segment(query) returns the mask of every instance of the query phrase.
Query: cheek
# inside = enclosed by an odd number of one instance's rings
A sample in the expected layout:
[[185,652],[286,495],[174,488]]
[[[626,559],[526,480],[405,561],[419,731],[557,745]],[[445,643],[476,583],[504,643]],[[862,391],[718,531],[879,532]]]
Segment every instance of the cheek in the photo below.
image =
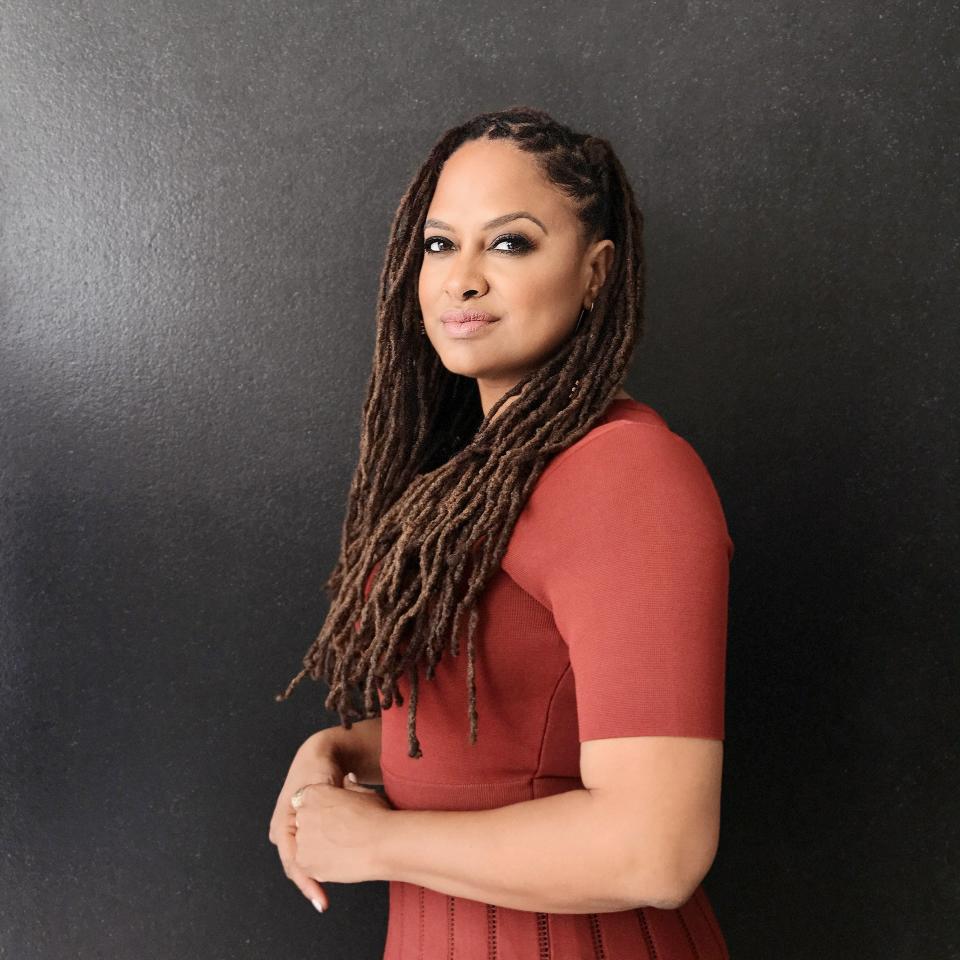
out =
[[532,262],[523,266],[504,279],[505,294],[512,309],[532,315],[550,312],[552,307],[558,302],[562,302],[565,292],[566,278],[560,276],[546,264]]
[[529,335],[542,339],[560,335],[568,323],[568,315],[575,307],[578,296],[575,284],[571,279],[570,271],[540,269],[528,271],[522,278],[518,275],[517,282],[511,284],[507,301],[508,309],[518,322],[518,326]]
[[444,284],[444,272],[441,266],[434,260],[428,259],[426,253],[418,271],[417,286],[419,297],[425,302],[438,297],[442,292]]

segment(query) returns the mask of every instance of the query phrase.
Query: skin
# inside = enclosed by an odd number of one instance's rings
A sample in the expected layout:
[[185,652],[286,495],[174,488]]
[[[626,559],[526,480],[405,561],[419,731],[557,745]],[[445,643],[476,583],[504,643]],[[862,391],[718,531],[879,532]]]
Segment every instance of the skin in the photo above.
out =
[[[482,139],[465,143],[450,156],[442,169],[428,210],[424,233],[424,256],[419,276],[418,296],[428,338],[447,370],[476,379],[484,414],[507,391],[556,352],[573,332],[581,308],[590,308],[605,281],[614,258],[614,244],[609,238],[588,242],[572,201],[542,173],[534,157],[508,142]],[[440,318],[447,309],[475,307],[501,319],[470,338],[455,339],[446,332]],[[520,211],[530,212],[543,226],[523,217],[487,229],[487,221]],[[621,390],[617,397],[630,396]]]
[[[369,776],[372,782],[382,782],[379,769],[381,722],[379,717],[355,723],[350,731],[337,726],[318,731],[309,737],[296,752],[278,797],[270,822],[268,838],[276,847],[285,875],[321,913],[331,905],[327,893],[316,878],[325,876],[332,864],[346,865],[345,875],[357,876],[356,870],[369,871],[373,853],[372,840],[379,835],[379,823],[364,822],[358,825],[365,842],[358,847],[356,843],[336,844],[332,856],[326,852],[330,835],[344,837],[343,829],[332,815],[324,819],[317,816],[317,786],[328,785],[341,800],[340,813],[356,827],[358,814],[374,815],[373,807],[382,813],[390,809],[388,803],[375,791],[346,779],[345,774],[355,769],[360,777]],[[291,802],[295,792],[306,785],[313,785],[306,791],[304,807],[297,812]]]
[[[331,902],[322,884],[396,880],[420,885],[443,893],[520,910],[574,913],[620,911],[640,906],[673,909],[688,901],[712,864],[718,845],[722,742],[688,737],[651,736],[587,741],[580,746],[583,788],[491,809],[468,811],[396,810],[375,790],[336,776],[319,776],[305,764],[291,773],[280,796],[271,826],[271,840],[279,847],[286,874],[319,909],[327,910]],[[296,784],[306,782],[301,808],[292,810],[290,799]],[[333,755],[319,750],[321,762]]]

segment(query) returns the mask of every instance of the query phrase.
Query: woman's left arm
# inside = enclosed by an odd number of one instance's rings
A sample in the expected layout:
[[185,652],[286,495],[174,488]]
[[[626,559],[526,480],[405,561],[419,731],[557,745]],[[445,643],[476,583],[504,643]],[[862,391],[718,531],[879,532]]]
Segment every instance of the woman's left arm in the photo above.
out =
[[[489,809],[473,811],[389,810],[374,853],[376,878],[419,884],[435,891],[518,910],[557,913],[613,912],[637,906],[632,852],[612,824],[603,804],[586,789],[575,790]],[[651,891],[651,900],[661,898],[662,891]]]
[[370,788],[344,781],[344,789],[326,783],[310,786],[297,817],[297,864],[319,882],[404,881],[442,893],[520,910],[555,913],[612,912],[647,906],[668,910],[686,903],[711,866],[718,846],[723,745],[719,739],[683,736],[636,736],[604,738],[581,742],[580,773],[583,788],[494,808],[471,811],[399,810]]

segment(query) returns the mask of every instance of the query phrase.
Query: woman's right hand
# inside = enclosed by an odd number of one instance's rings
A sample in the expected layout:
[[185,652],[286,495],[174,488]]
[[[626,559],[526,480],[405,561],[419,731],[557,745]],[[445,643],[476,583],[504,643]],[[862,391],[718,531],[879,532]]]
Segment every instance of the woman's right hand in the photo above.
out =
[[330,737],[325,735],[328,731],[319,731],[305,741],[295,755],[280,793],[270,822],[269,839],[277,848],[285,874],[313,904],[321,913],[329,908],[329,900],[322,886],[295,864],[296,832],[295,811],[291,803],[292,796],[299,788],[312,783],[328,783],[343,788],[345,772],[342,768]]

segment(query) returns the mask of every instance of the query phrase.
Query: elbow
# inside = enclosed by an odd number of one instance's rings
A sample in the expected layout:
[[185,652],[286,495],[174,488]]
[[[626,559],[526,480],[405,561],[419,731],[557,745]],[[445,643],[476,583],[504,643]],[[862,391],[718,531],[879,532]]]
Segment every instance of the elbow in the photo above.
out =
[[627,899],[630,908],[645,907],[667,910],[677,909],[685,904],[692,897],[712,866],[716,851],[716,847],[691,860],[677,855],[675,850],[652,858],[648,849],[646,863],[633,858],[628,874],[628,891]]
[[698,875],[692,880],[688,879],[674,884],[662,904],[661,909],[678,909],[689,901],[699,886],[706,875],[706,871]]
[[677,882],[678,872],[673,868],[671,858],[667,856],[653,856],[648,848],[644,857],[631,857],[628,865],[623,886],[623,898],[627,909],[650,907],[667,910],[675,908],[677,901],[683,892],[684,884]]
[[685,869],[679,870],[676,874],[677,879],[672,888],[672,896],[669,900],[669,909],[677,909],[687,903],[694,894],[710,870],[716,854],[716,845],[713,845],[691,864],[687,865]]

